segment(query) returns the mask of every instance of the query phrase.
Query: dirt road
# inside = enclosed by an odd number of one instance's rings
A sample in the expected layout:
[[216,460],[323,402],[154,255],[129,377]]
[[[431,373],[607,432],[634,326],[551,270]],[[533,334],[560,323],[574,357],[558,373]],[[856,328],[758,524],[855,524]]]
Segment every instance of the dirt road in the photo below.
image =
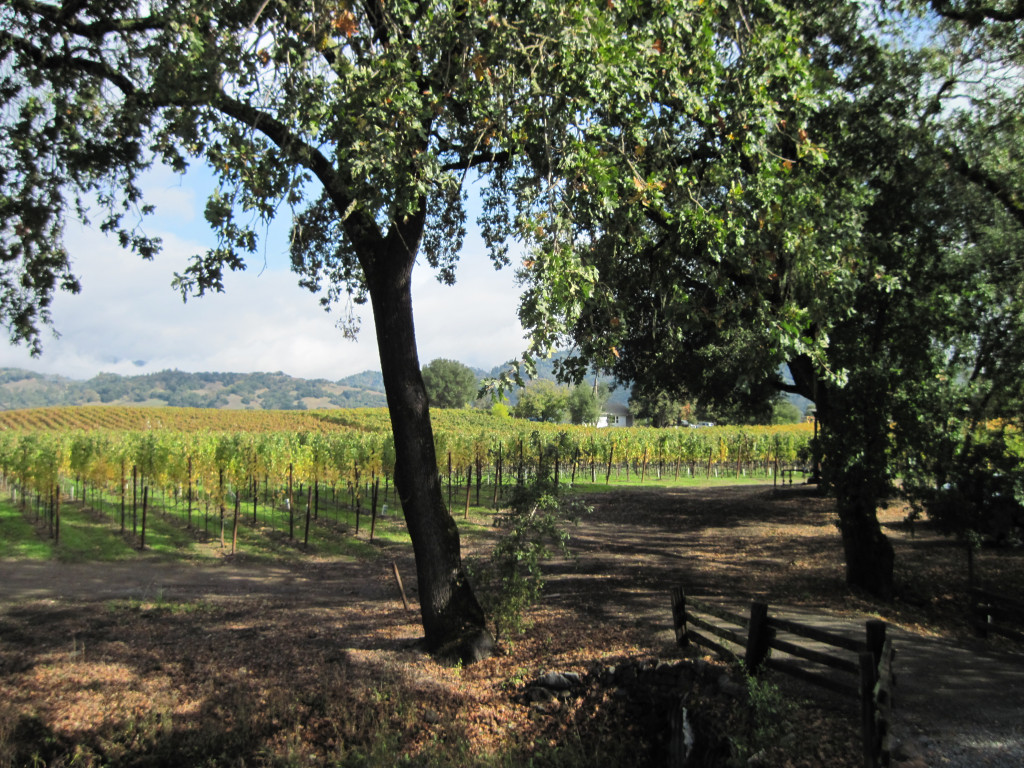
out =
[[[546,602],[575,612],[588,621],[638,627],[650,633],[653,646],[672,646],[668,589],[680,583],[691,593],[739,606],[754,598],[767,600],[775,612],[836,631],[859,635],[866,617],[886,619],[897,650],[896,734],[902,746],[897,754],[906,766],[1024,766],[1024,654],[1008,646],[971,639],[963,622],[957,553],[923,530],[912,538],[894,515],[886,525],[894,544],[907,599],[890,604],[877,604],[849,593],[844,584],[840,546],[828,501],[796,489],[780,493],[764,486],[618,491],[593,497],[594,509],[573,533],[574,560],[550,564]],[[393,605],[399,601],[389,558],[370,562],[327,562],[298,566],[224,563],[213,566],[195,566],[142,558],[129,563],[75,564],[0,561],[0,605],[43,600],[114,600],[168,601],[264,598],[329,606],[372,600]],[[1022,559],[1009,555],[988,562],[988,572],[1019,576]],[[407,586],[415,589],[408,552],[400,559]]]

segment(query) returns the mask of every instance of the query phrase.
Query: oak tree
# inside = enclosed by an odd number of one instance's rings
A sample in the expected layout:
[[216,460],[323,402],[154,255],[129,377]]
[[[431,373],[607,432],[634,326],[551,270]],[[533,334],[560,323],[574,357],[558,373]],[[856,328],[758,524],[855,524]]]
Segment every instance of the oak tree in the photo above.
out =
[[[579,262],[574,246],[592,236],[563,203],[565,196],[590,196],[600,205],[613,203],[624,187],[639,197],[657,196],[668,178],[613,168],[607,160],[641,160],[645,152],[704,129],[713,145],[747,144],[777,122],[779,91],[796,92],[804,65],[795,46],[787,43],[786,16],[769,3],[686,0],[639,2],[530,3],[349,0],[188,0],[64,0],[7,0],[0,10],[0,321],[37,352],[55,290],[79,290],[62,234],[68,218],[94,219],[123,246],[149,259],[161,246],[138,225],[150,208],[143,197],[142,174],[156,163],[181,171],[202,160],[219,182],[204,211],[218,241],[174,279],[185,297],[223,290],[225,272],[243,269],[265,225],[280,214],[292,216],[291,259],[301,283],[348,312],[346,329],[356,330],[351,306],[370,302],[397,453],[395,479],[415,551],[421,612],[428,647],[473,658],[488,651],[484,617],[462,568],[458,530],[442,499],[424,381],[417,357],[410,285],[416,258],[423,258],[444,282],[452,282],[465,228],[465,190],[470,179],[482,178],[484,236],[495,264],[507,263],[509,238],[551,245],[543,260],[557,284],[544,301],[569,307],[590,289],[592,270]],[[678,112],[699,115],[703,129],[667,124],[656,133],[610,124],[603,116],[630,118]],[[734,92],[741,92],[752,109],[735,109]],[[685,171],[671,183],[693,188]],[[592,131],[603,131],[600,143],[589,142]]]
[[424,367],[422,373],[430,405],[439,408],[462,408],[472,401],[477,394],[479,382],[477,377],[470,368],[459,362],[441,358],[437,358]]
[[596,425],[601,415],[601,410],[608,397],[607,387],[603,385],[591,385],[581,384],[572,388],[567,398],[566,403],[570,423],[578,425]]
[[544,379],[538,379],[530,382],[519,394],[518,399],[513,411],[516,418],[558,423],[563,420],[569,405],[569,391],[550,380]]
[[[876,509],[910,461],[921,464],[943,436],[961,431],[961,414],[975,402],[1017,401],[1021,376],[1019,346],[995,341],[1019,339],[1020,239],[1020,89],[1006,73],[1019,72],[1016,48],[999,58],[1001,35],[955,41],[911,15],[873,17],[855,4],[819,4],[800,14],[798,39],[811,66],[809,111],[783,98],[762,141],[751,140],[752,113],[741,104],[674,131],[675,142],[650,142],[628,167],[639,181],[634,200],[620,194],[617,205],[594,206],[589,198],[572,201],[593,234],[581,263],[593,276],[591,292],[565,312],[535,311],[532,326],[543,338],[572,341],[580,353],[564,367],[569,375],[594,362],[614,372],[618,380],[696,396],[705,403],[748,408],[767,403],[780,390],[804,395],[817,405],[825,479],[835,495],[849,583],[885,597],[893,592],[893,550],[877,521]],[[559,284],[557,276],[532,269],[530,297],[542,297]],[[629,124],[659,138],[666,125],[663,112]],[[759,48],[746,41],[731,64],[736,69]],[[787,363],[794,381],[784,381],[778,370]]]

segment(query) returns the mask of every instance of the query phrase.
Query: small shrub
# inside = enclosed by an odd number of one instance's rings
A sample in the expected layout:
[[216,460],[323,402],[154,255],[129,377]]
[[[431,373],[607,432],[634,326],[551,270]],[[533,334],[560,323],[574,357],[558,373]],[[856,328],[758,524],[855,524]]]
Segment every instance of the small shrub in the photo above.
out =
[[751,742],[755,750],[777,743],[783,734],[786,723],[793,710],[793,705],[784,696],[777,685],[765,679],[747,675],[747,689],[752,721]]
[[543,561],[557,555],[569,556],[569,536],[566,527],[577,523],[580,516],[589,509],[581,499],[569,496],[546,474],[540,474],[532,482],[516,487],[509,501],[509,507],[498,523],[502,531],[492,551],[485,559],[471,560],[466,564],[476,585],[482,605],[494,624],[494,636],[499,641],[506,641],[512,635],[519,634],[528,626],[523,613],[539,600],[544,583],[541,565]]
[[796,704],[785,696],[776,684],[761,676],[752,675],[741,665],[747,691],[746,725],[730,738],[733,749],[733,758],[727,765],[747,766],[753,762],[762,765],[766,753],[778,747],[789,731],[797,710]]

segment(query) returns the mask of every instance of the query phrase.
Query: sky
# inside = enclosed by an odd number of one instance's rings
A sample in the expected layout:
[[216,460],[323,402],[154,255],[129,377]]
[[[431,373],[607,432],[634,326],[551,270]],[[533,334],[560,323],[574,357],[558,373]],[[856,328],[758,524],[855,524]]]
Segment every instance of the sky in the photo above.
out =
[[[189,256],[205,251],[214,241],[203,216],[207,187],[202,176],[192,172],[183,178],[161,170],[150,175],[145,182],[145,200],[157,205],[157,215],[145,221],[145,233],[163,238],[163,251],[150,263],[124,250],[97,230],[69,223],[65,240],[83,289],[79,295],[57,294],[51,310],[58,339],[43,329],[43,355],[33,359],[23,347],[0,345],[0,367],[15,367],[83,380],[102,372],[135,375],[173,369],[188,372],[283,372],[295,377],[337,380],[362,371],[380,369],[370,306],[358,307],[363,325],[356,342],[345,339],[336,326],[337,316],[325,312],[314,295],[298,286],[297,278],[288,268],[286,220],[276,226],[244,272],[225,276],[225,293],[189,299],[186,304],[171,286],[173,274],[186,266]],[[487,370],[518,356],[526,346],[516,312],[519,295],[512,268],[495,271],[471,220],[454,286],[443,286],[422,257],[414,272],[413,299],[421,366],[440,356]]]

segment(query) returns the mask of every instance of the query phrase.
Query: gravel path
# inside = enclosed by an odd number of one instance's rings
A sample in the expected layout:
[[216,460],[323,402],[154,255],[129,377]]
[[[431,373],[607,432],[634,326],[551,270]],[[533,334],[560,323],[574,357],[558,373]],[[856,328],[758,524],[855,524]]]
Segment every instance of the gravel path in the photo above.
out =
[[[980,641],[974,644],[958,644],[948,640],[890,627],[888,634],[895,650],[894,731],[895,742],[894,763],[902,768],[1021,768],[1024,764],[1024,653],[993,652]],[[863,637],[863,621],[799,609],[777,608],[778,615],[852,637]]]
[[1024,765],[1024,654],[992,653],[986,649],[959,646],[945,640],[896,631],[893,644],[898,650],[896,707],[899,738],[903,746],[902,754],[921,765],[963,768],[1018,768]]

